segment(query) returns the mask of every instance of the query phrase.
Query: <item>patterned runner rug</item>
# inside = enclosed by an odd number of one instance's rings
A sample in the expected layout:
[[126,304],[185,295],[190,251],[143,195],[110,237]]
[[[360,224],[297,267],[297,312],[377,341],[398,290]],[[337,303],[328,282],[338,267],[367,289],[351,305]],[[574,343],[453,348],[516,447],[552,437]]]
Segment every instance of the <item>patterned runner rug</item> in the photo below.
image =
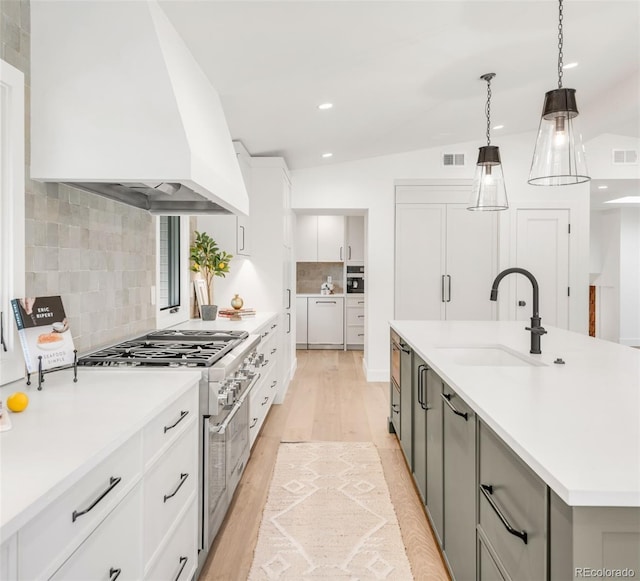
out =
[[336,580],[365,581],[382,579],[408,581],[413,579],[398,524],[376,448],[372,443],[330,442],[310,443],[281,443],[260,527],[249,580],[253,581],[273,579],[303,581]]

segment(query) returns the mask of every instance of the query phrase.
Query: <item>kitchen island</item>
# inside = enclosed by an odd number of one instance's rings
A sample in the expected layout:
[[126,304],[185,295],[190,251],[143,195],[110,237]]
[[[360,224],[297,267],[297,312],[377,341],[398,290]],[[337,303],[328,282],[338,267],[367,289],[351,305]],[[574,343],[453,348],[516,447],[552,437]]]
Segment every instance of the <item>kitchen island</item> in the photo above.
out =
[[[457,484],[448,487],[448,482],[460,482],[459,474],[452,469],[458,426],[449,417],[459,420],[467,431],[469,448],[478,466],[469,468],[468,502],[470,519],[476,525],[479,577],[513,579],[537,578],[558,579],[585,577],[579,569],[631,569],[640,576],[640,350],[547,326],[547,334],[542,336],[542,355],[529,354],[530,335],[523,322],[391,321],[392,326],[415,362],[409,388],[404,377],[400,396],[413,399],[413,423],[424,410],[426,426],[442,413],[443,462],[444,499]],[[455,547],[454,523],[447,529],[446,500],[442,522],[435,525],[451,568],[455,572],[449,547]],[[532,493],[520,503],[528,508],[512,506],[508,482],[521,488],[533,483]],[[502,493],[494,480],[511,469],[500,464],[509,454],[514,457],[513,479],[506,477]],[[533,551],[537,538],[540,545],[541,568],[523,567],[522,562],[536,560],[529,554],[523,556],[519,550]],[[535,494],[540,494],[540,527],[532,533],[531,508]],[[418,483],[414,465],[419,466],[420,447],[415,442],[408,462]],[[511,527],[504,549],[492,531],[507,527]],[[429,506],[433,500],[425,492],[425,504],[433,522],[434,511]],[[428,396],[437,382],[438,399]],[[498,524],[488,521],[500,512]],[[436,505],[435,514],[439,516],[441,507]]]

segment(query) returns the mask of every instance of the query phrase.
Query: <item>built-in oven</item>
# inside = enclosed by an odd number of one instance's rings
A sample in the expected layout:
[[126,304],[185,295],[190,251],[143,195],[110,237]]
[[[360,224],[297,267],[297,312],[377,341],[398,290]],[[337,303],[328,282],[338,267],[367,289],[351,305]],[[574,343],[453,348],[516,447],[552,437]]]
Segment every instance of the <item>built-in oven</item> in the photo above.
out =
[[361,294],[365,292],[365,267],[362,265],[347,265],[346,282],[346,293],[357,293]]
[[[224,518],[249,458],[250,449],[249,436],[249,403],[250,391],[260,374],[253,378],[252,382],[241,397],[233,405],[224,407],[232,408],[224,421],[220,422],[217,415],[209,417],[204,425],[204,469],[207,485],[204,491],[204,532],[205,545],[210,545],[217,533]],[[210,547],[205,546],[205,552]]]

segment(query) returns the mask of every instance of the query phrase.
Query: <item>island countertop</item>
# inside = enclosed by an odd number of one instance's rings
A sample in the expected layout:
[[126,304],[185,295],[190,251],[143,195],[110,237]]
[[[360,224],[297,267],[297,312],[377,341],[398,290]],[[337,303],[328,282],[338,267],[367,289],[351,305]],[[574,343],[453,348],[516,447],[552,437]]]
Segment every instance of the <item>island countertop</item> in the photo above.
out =
[[[565,503],[571,506],[607,506],[640,507],[640,350],[545,325],[548,334],[542,336],[542,355],[529,355],[530,335],[523,322],[392,321],[391,326],[475,411]],[[535,365],[486,365],[481,362],[482,348],[502,346]],[[479,360],[470,365],[456,359],[450,348],[478,349]],[[564,363],[554,363],[559,357]]]
[[165,368],[161,370],[112,368],[105,370],[79,368],[78,382],[74,384],[72,371],[66,370],[48,374],[42,391],[37,391],[35,385],[26,386],[23,380],[0,388],[0,396],[4,402],[13,391],[23,391],[28,394],[29,404],[25,411],[11,414],[12,429],[0,433],[0,544],[83,476],[96,466],[167,406],[200,380],[200,371],[173,370]]

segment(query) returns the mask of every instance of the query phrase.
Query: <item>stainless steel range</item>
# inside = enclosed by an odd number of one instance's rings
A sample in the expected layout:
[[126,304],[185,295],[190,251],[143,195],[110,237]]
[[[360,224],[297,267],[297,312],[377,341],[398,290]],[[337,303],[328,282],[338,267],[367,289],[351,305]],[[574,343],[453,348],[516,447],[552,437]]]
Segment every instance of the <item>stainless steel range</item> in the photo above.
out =
[[201,437],[199,441],[199,542],[199,571],[222,522],[249,457],[249,402],[250,390],[260,377],[258,370],[262,362],[256,349],[261,337],[241,331],[166,330],[155,331],[92,353],[79,359],[78,365],[106,367],[115,366],[158,367],[162,366],[188,369],[201,368],[202,376],[199,386],[199,412],[201,420]]

